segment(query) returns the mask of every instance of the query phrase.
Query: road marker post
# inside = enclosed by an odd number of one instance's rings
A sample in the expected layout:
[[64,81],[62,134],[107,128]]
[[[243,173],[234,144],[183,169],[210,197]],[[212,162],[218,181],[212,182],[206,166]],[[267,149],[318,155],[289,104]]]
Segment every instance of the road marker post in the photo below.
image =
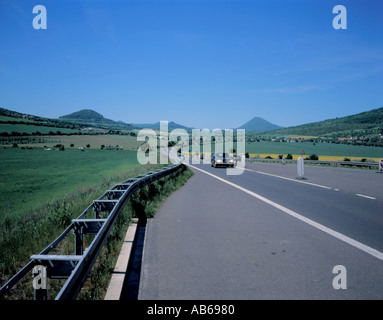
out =
[[305,179],[304,174],[304,160],[301,156],[299,159],[298,157],[297,166],[297,172],[298,176],[297,179],[303,179],[301,180]]
[[379,171],[377,172],[382,173],[383,173],[383,159],[380,159],[379,162]]

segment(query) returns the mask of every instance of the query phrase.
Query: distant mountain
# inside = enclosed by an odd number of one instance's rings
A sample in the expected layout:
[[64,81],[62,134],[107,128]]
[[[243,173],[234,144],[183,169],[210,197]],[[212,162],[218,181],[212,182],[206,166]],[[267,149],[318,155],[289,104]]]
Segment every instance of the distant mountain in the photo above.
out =
[[66,115],[59,117],[59,119],[68,121],[72,121],[84,124],[88,124],[90,126],[95,126],[106,129],[115,130],[130,130],[133,128],[132,125],[125,123],[121,121],[116,121],[108,119],[103,116],[99,113],[93,110],[89,109],[85,109]]
[[[155,122],[157,123],[149,124],[131,124],[135,127],[141,128],[145,128],[157,130],[160,130],[160,122]],[[168,122],[168,130],[170,131],[174,129],[178,129],[191,130],[192,128],[184,126],[180,124],[179,124],[172,121]]]
[[236,129],[245,129],[247,133],[248,132],[257,132],[268,131],[281,128],[280,126],[273,124],[266,120],[262,118],[258,117],[255,117]]
[[360,136],[378,135],[383,133],[383,107],[353,115],[306,124],[297,126],[280,129],[267,132],[265,133],[281,135],[296,135],[319,136],[337,137]]
[[97,112],[93,110],[88,109],[84,109],[67,115],[61,116],[60,115],[59,119],[73,120],[82,122],[99,123],[114,123],[115,121],[108,119],[104,118],[102,115]]

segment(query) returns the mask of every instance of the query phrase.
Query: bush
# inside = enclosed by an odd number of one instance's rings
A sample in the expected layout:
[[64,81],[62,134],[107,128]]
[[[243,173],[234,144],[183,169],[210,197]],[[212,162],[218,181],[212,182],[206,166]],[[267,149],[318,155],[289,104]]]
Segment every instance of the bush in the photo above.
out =
[[319,157],[315,154],[310,155],[307,159],[306,157],[306,160],[319,160]]
[[344,158],[343,162],[344,161],[350,161],[352,160],[348,158]]
[[289,153],[286,157],[287,160],[292,160],[293,158],[294,157],[290,154]]
[[248,152],[245,153],[245,158],[249,158],[250,156]]

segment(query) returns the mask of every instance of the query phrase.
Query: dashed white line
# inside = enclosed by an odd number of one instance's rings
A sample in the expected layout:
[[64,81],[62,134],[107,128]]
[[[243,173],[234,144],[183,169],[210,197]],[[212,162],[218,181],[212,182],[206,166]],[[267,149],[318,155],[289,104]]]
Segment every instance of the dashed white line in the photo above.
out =
[[333,189],[330,187],[326,186],[312,183],[304,181],[294,179],[285,177],[259,171],[252,170],[247,168],[244,169],[246,170],[260,174],[267,175],[283,179],[295,182],[301,183],[318,187],[326,189]]
[[[301,183],[318,187],[331,190],[333,188],[326,186],[322,185],[308,182],[294,179],[281,176],[273,174],[260,171],[253,170],[246,168],[245,169],[245,170],[260,174],[271,176],[278,178],[287,180],[295,182]],[[361,194],[356,194],[357,196],[362,197],[369,199],[376,200],[376,198],[374,197]],[[334,191],[340,191],[340,189],[336,188],[335,187]]]
[[325,226],[320,224],[289,209],[254,192],[233,183],[206,171],[189,164],[187,165],[191,167],[215,178],[244,192],[274,207],[284,212],[297,219],[310,225],[315,228],[320,230],[334,237],[371,255],[383,261],[383,253],[375,249],[364,244],[349,237]]
[[376,198],[374,197],[369,196],[361,194],[356,194],[357,196],[362,197],[369,199],[376,200]]

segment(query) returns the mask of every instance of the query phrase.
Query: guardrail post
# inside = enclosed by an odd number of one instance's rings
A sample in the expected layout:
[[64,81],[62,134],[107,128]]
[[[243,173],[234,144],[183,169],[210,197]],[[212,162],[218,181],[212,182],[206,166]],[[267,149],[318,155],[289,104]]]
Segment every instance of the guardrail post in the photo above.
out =
[[99,205],[95,205],[94,208],[95,215],[95,219],[99,219],[101,216],[101,209]]
[[82,255],[83,253],[83,227],[81,226],[75,225],[74,228],[75,244],[75,255]]

